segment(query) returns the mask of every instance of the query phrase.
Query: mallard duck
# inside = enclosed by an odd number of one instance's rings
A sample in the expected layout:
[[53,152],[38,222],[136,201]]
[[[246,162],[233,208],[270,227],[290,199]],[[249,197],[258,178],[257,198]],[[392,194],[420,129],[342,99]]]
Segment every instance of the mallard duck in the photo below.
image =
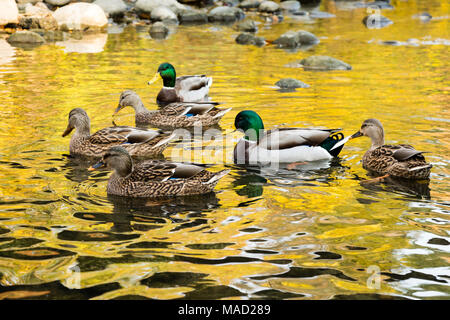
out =
[[235,119],[235,124],[236,129],[243,131],[245,135],[236,145],[234,149],[234,161],[238,164],[257,164],[280,163],[291,163],[309,161],[314,161],[330,159],[337,156],[342,148],[342,146],[332,152],[330,150],[339,140],[343,139],[342,133],[336,133],[342,129],[287,128],[276,128],[265,132],[262,118],[255,112],[250,110],[246,110],[238,113]]
[[212,103],[198,102],[188,102],[172,103],[165,106],[158,110],[154,110],[150,111],[146,109],[139,96],[133,90],[126,90],[121,93],[119,103],[114,113],[115,116],[122,108],[129,106],[135,110],[135,120],[136,124],[145,124],[160,128],[172,129],[179,128],[187,128],[197,126],[201,126],[206,127],[216,125],[221,119],[232,108],[224,109],[220,109],[215,106],[220,103],[210,102]]
[[90,120],[84,109],[76,108],[69,112],[68,126],[62,135],[65,138],[74,128],[76,130],[70,141],[70,154],[75,155],[91,157],[101,157],[111,146],[122,145],[132,156],[145,157],[154,156],[160,154],[168,145],[171,140],[175,137],[175,133],[165,133],[160,130],[153,130],[124,126],[109,127],[102,129],[91,135],[90,132]]
[[227,174],[230,170],[224,170],[217,172],[211,172],[200,166],[188,164],[167,162],[150,160],[151,161],[144,161],[134,165],[132,160],[127,150],[120,146],[116,146],[109,149],[104,155],[101,161],[89,168],[89,170],[93,170],[103,167],[107,167],[115,171],[110,176],[107,187],[107,193],[113,195],[132,197],[158,197],[202,194],[207,193],[212,191],[220,179]]
[[[369,171],[382,175],[410,179],[429,179],[429,177],[432,165],[427,163],[423,155],[424,152],[416,150],[410,145],[403,144],[397,145],[384,145],[384,130],[380,121],[376,119],[366,119],[363,123],[359,131],[345,139],[344,143],[348,140],[363,136],[371,137],[371,147],[365,153],[362,159],[363,168]],[[339,147],[341,142],[334,147]]]
[[212,78],[205,75],[193,75],[177,77],[175,69],[170,63],[161,63],[155,75],[147,84],[151,84],[155,82],[159,75],[163,80],[163,87],[158,94],[156,101],[158,105],[163,106],[173,102],[188,102],[207,101],[208,97],[209,89],[212,84]]

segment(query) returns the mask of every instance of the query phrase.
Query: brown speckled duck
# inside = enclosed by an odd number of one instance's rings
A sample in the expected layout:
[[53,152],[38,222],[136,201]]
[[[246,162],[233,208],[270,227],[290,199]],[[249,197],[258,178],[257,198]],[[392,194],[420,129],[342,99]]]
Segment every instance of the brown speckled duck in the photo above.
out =
[[158,95],[156,101],[158,105],[163,106],[175,102],[187,102],[208,101],[208,97],[209,89],[212,84],[212,78],[205,75],[192,75],[177,77],[175,69],[171,63],[161,63],[155,75],[147,84],[151,84],[155,82],[159,75],[163,80],[163,86]]
[[169,143],[176,135],[172,133],[166,133],[160,130],[153,130],[124,126],[109,127],[102,129],[91,135],[90,132],[90,120],[84,109],[76,108],[69,113],[68,125],[62,136],[66,136],[75,128],[75,132],[71,138],[70,143],[70,153],[72,156],[101,157],[111,146],[122,145],[132,156],[145,157],[150,157],[162,153]]
[[[378,174],[408,179],[413,179],[420,180],[429,178],[432,165],[427,163],[421,151],[416,150],[410,145],[403,144],[397,145],[384,145],[384,130],[380,121],[376,119],[366,119],[363,123],[359,131],[348,138],[343,140],[343,144],[349,139],[365,136],[371,138],[372,144],[368,151],[364,155],[362,161],[363,167],[367,170]],[[334,146],[337,147],[342,144],[339,143]]]
[[183,102],[177,103],[172,103],[165,106],[158,110],[151,110],[146,109],[141,99],[135,91],[127,90],[121,93],[118,106],[115,111],[114,115],[118,113],[122,108],[129,106],[135,110],[135,119],[136,125],[140,125],[144,124],[153,126],[159,128],[171,129],[182,128],[190,128],[196,126],[209,127],[217,124],[225,114],[231,110],[231,108],[225,109],[220,109],[215,106],[219,103],[211,102],[195,102],[187,103]]
[[107,167],[115,171],[110,176],[107,187],[107,193],[111,195],[134,197],[161,197],[202,194],[207,193],[212,191],[220,179],[227,174],[230,170],[224,170],[217,172],[211,172],[200,166],[188,164],[148,160],[134,165],[129,153],[122,146],[117,146],[109,149],[104,155],[101,161],[89,168],[89,170],[93,170],[103,167]]

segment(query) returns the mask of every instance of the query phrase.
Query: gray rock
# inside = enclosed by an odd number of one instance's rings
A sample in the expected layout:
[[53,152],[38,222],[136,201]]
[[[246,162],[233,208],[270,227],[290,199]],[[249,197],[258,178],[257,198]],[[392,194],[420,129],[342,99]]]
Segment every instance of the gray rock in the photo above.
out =
[[43,0],[47,3],[55,6],[62,6],[67,4],[72,0]]
[[31,31],[37,33],[43,37],[46,41],[46,42],[65,41],[69,39],[69,34],[60,30],[49,30],[37,29],[33,29],[29,31]]
[[265,39],[261,37],[258,37],[254,35],[251,33],[242,33],[238,35],[235,40],[238,44],[247,45],[264,46],[265,44]]
[[340,60],[327,56],[311,56],[309,57],[298,61],[298,66],[302,67],[306,70],[317,70],[321,71],[332,70],[351,70],[352,68],[350,65]]
[[155,7],[165,6],[172,10],[173,12],[177,14],[181,11],[189,9],[187,7],[179,3],[175,0],[137,0],[135,4],[135,7],[138,12],[143,13],[150,14]]
[[262,12],[266,12],[271,13],[276,12],[280,10],[280,5],[277,3],[273,1],[263,1],[260,5],[258,9],[258,11]]
[[178,14],[178,18],[181,24],[198,24],[207,23],[208,21],[208,15],[205,13],[199,11],[193,10],[184,10],[186,11],[182,11]]
[[163,21],[167,23],[177,23],[178,21],[177,15],[170,9],[164,6],[160,6],[155,8],[151,11],[150,17],[152,21]]
[[238,29],[236,30],[247,32],[257,32],[258,29],[256,24],[255,21],[248,19],[247,19],[238,23],[236,27]]
[[169,28],[162,22],[156,22],[150,27],[149,32],[150,36],[155,39],[165,39],[169,33]]
[[298,31],[289,31],[282,35],[273,42],[278,48],[285,48],[290,49],[297,48],[303,46],[311,45],[319,43],[320,41],[315,35],[309,32],[302,30]]
[[379,14],[372,14],[363,18],[363,24],[369,29],[378,29],[386,27],[394,23],[389,19]]
[[291,78],[285,78],[276,82],[275,85],[282,89],[288,89],[303,88],[307,88],[311,87],[307,84],[299,80]]
[[11,44],[36,44],[36,45],[45,43],[45,39],[40,35],[37,33],[30,31],[18,31],[14,33],[6,40]]
[[240,8],[248,10],[249,9],[255,9],[259,8],[260,4],[264,1],[262,0],[244,0],[237,6]]
[[210,11],[208,15],[208,19],[210,22],[214,22],[231,23],[244,18],[245,17],[245,13],[240,9],[235,7],[231,7],[221,6],[215,8]]
[[336,15],[327,12],[319,11],[313,11],[310,13],[310,17],[313,18],[319,19],[334,18],[335,16]]
[[301,7],[300,2],[296,1],[284,1],[280,3],[281,10],[282,9],[288,11],[293,11],[291,12],[298,11]]
[[413,15],[412,18],[414,19],[418,19],[424,22],[427,22],[431,20],[432,18],[431,14],[428,13],[428,12],[424,12],[422,13]]
[[97,0],[92,3],[99,5],[102,8],[106,14],[111,15],[116,15],[123,14],[127,11],[127,7],[123,0]]
[[44,3],[40,2],[33,6],[31,3],[26,4],[25,9],[25,13],[20,16],[18,25],[24,29],[35,29],[54,30],[58,30],[58,24],[56,20],[53,16],[51,12]]

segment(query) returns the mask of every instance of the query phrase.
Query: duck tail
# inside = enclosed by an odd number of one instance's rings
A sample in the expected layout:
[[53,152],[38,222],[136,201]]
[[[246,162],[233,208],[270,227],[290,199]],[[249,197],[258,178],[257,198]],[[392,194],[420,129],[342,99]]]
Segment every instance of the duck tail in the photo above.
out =
[[206,184],[216,184],[219,180],[230,172],[230,170],[226,169],[224,170],[222,170],[214,174],[209,180],[204,183]]
[[225,109],[219,112],[215,115],[213,117],[214,119],[221,118],[233,108],[227,108],[229,109]]
[[329,152],[333,157],[337,157],[342,149],[344,145],[344,144],[338,147],[333,149],[333,148],[338,142],[343,140],[344,139],[344,135],[343,134],[339,132],[331,135],[320,144],[320,146]]

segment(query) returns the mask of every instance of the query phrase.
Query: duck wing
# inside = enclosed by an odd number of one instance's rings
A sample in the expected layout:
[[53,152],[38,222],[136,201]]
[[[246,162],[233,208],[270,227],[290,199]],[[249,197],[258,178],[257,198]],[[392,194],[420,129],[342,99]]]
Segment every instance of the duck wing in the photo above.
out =
[[110,127],[102,129],[90,136],[89,142],[93,144],[119,144],[128,143],[132,144],[146,142],[161,136],[162,132],[161,131],[153,130],[142,128],[138,128],[126,126],[117,126],[115,127]]
[[166,181],[170,179],[185,179],[190,178],[205,170],[202,167],[194,165],[181,163],[175,163],[159,161],[143,161],[135,166],[133,171],[130,176],[131,181],[138,181],[142,182],[149,181]]
[[392,155],[396,160],[401,161],[406,161],[415,157],[422,159],[424,159],[422,153],[424,153],[425,152],[414,149],[411,145],[407,145],[401,144],[403,145],[387,145],[386,147],[390,146],[389,147],[392,151]]
[[209,88],[212,84],[212,78],[204,75],[186,76],[177,78],[175,86],[175,90],[178,96],[182,98],[182,101],[200,101],[204,99],[208,94]]
[[299,146],[318,146],[328,138],[332,134],[342,130],[340,129],[324,129],[302,128],[279,128],[267,131],[266,131],[262,137],[258,140],[258,146],[271,150],[278,150],[291,148]]

